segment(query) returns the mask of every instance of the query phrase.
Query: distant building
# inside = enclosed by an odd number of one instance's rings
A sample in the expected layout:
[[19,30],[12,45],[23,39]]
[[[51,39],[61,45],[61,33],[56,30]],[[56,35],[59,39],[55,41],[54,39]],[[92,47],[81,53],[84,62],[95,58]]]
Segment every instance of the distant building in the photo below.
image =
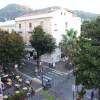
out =
[[15,20],[9,20],[11,21],[1,22],[0,23],[0,29],[8,31],[11,33],[14,29],[14,32],[16,30],[15,27]]
[[[3,30],[7,30],[11,32],[11,30],[15,30],[17,32],[22,36],[24,41],[25,41],[28,46],[30,38],[32,32],[36,26],[41,25],[44,31],[48,33],[53,35],[53,37],[57,39],[56,40],[57,46],[61,40],[62,36],[63,33],[64,35],[66,31],[68,28],[68,30],[72,28],[76,31],[77,31],[77,36],[79,36],[80,35],[81,19],[75,15],[74,16],[73,12],[65,8],[57,7],[50,7],[48,8],[42,9],[33,11],[33,13],[22,16],[19,17],[14,20],[16,21],[11,21],[13,23],[10,23],[10,21],[7,22],[4,22],[4,25],[0,24],[0,28],[5,29]],[[55,62],[59,61],[61,57],[61,53],[60,49],[57,48],[55,51],[57,53],[53,53],[52,55],[45,54],[45,56],[42,56],[42,60],[44,61],[51,62],[49,63],[54,62]],[[9,22],[9,24],[7,24],[8,22]]]

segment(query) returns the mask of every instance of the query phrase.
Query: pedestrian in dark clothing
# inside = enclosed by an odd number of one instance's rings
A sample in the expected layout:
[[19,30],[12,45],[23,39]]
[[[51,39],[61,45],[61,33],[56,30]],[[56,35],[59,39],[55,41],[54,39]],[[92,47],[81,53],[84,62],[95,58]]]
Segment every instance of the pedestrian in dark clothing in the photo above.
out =
[[91,95],[91,100],[93,100],[94,96],[94,92],[92,90]]

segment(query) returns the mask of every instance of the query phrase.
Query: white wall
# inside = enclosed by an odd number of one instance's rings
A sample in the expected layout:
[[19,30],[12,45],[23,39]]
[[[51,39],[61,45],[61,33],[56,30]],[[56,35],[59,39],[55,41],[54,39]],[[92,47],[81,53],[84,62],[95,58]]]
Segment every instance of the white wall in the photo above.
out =
[[46,54],[41,56],[41,61],[44,62],[53,63],[57,62],[61,60],[61,50],[58,48],[57,48],[51,53],[53,54]]
[[[16,21],[16,31],[19,32],[21,31],[23,33],[19,33],[23,36],[25,42],[28,42],[30,39],[31,33],[28,32],[31,32],[35,29],[33,28],[39,25],[41,25],[41,21],[42,22],[42,26],[45,32],[50,33],[51,33],[51,18],[47,17],[49,18],[45,17],[47,18],[43,17],[45,18],[33,19],[28,20],[30,19],[26,20],[18,21]],[[30,30],[29,26],[29,23],[32,23],[32,27]],[[19,24],[21,24],[21,29],[19,29]]]
[[60,9],[62,10],[58,10],[52,13],[53,18],[52,19],[52,23],[51,21],[52,25],[52,34],[56,39],[57,45],[58,45],[62,38],[62,34],[65,34],[66,33],[66,29],[70,30],[72,28],[79,33],[76,34],[79,36],[81,27],[81,22],[80,18],[79,18],[75,16],[74,16],[72,12],[69,12],[64,9]]
[[15,30],[15,20],[11,20],[11,21],[2,22],[0,23],[0,27],[1,29],[9,32],[10,33],[13,31],[11,30]]

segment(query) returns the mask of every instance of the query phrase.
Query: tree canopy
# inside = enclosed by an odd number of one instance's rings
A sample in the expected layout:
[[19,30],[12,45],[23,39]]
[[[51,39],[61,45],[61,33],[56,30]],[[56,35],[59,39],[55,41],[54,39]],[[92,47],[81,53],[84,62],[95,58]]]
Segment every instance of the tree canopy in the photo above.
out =
[[45,32],[44,31],[41,26],[36,26],[38,27],[35,27],[31,37],[31,40],[30,41],[33,48],[35,48],[35,49],[37,53],[37,65],[39,68],[39,60],[41,56],[42,55],[46,53],[50,53],[55,49],[56,45],[55,39],[52,37],[53,36]]
[[36,28],[35,26],[34,32],[33,30],[32,36],[30,41],[32,45],[35,49],[37,52],[38,57],[39,57],[44,54],[47,53],[51,53],[55,48],[55,39],[51,36],[53,35],[48,34],[45,32],[43,30],[41,26],[37,26]]
[[71,62],[72,62],[73,54],[75,53],[73,53],[76,49],[76,44],[77,36],[76,38],[77,32],[78,31],[75,31],[73,29],[67,30],[65,35],[64,33],[62,36],[62,40],[59,45],[60,45],[61,48],[63,53],[64,53],[65,56],[69,57],[70,61]]
[[84,22],[82,25],[82,27],[81,32],[82,32],[78,42],[78,47],[79,47],[76,53],[75,60],[75,64],[78,69],[77,73],[75,74],[77,75],[76,80],[77,84],[81,84],[85,86],[85,88],[90,88],[99,87],[100,85],[100,18],[97,18],[96,20],[88,22]]
[[23,40],[21,36],[15,32],[13,32],[9,34],[8,32],[0,30],[0,64],[4,66],[2,67],[6,67],[11,66],[19,62],[21,62],[19,61],[23,58],[24,54],[24,50],[25,46]]

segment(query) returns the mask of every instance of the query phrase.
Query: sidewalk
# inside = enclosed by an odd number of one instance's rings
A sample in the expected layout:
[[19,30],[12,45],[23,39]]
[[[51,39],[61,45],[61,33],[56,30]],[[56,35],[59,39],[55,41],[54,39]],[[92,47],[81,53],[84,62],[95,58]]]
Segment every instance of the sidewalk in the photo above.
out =
[[[55,64],[55,68],[54,69],[58,71],[64,72],[68,72],[66,71],[70,70],[65,67],[66,63],[67,62],[60,61],[56,63]],[[36,64],[38,63],[34,60],[30,59],[31,60],[25,60],[25,61],[35,64]],[[49,63],[45,62],[44,63],[43,61],[42,66],[46,66],[49,67]]]

